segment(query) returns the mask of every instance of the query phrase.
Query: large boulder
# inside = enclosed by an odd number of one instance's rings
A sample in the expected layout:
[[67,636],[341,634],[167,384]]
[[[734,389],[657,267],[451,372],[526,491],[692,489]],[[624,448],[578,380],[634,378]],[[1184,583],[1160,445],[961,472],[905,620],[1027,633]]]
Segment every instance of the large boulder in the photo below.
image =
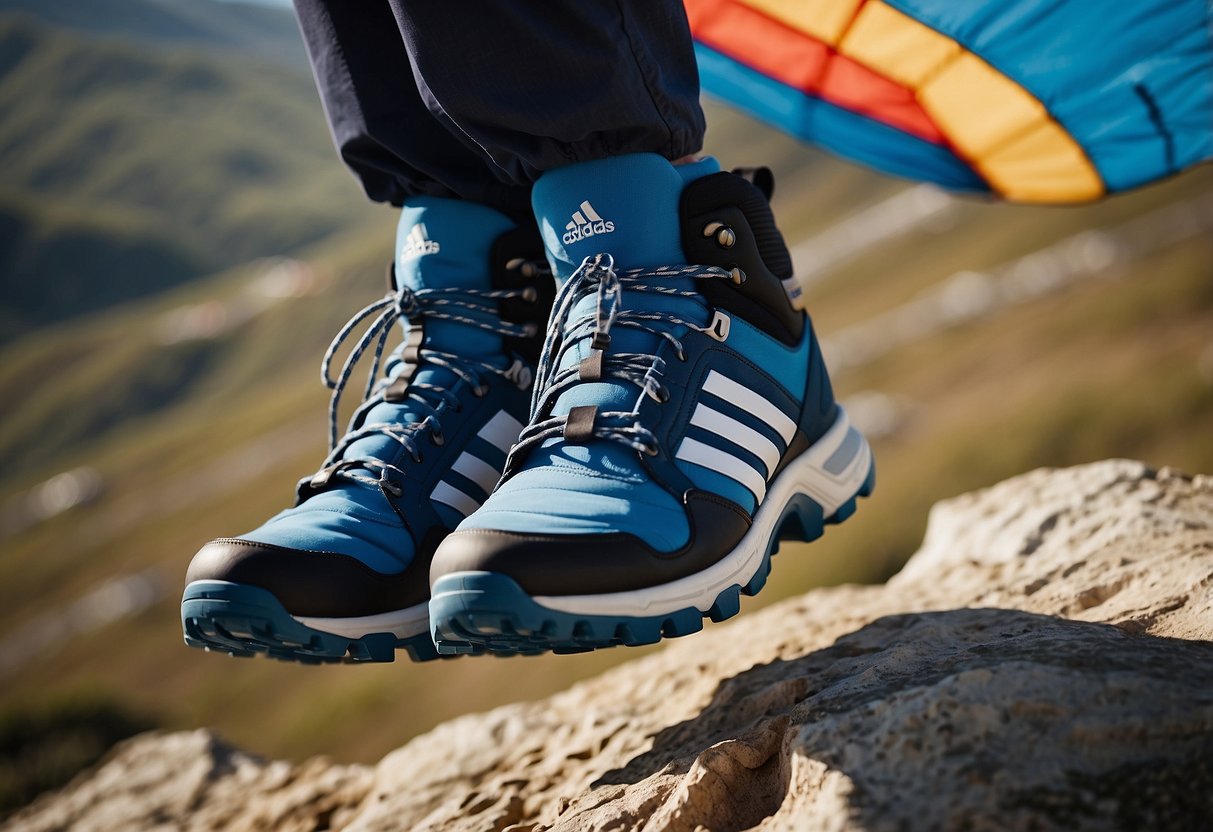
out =
[[1062,470],[1041,470],[935,506],[923,547],[886,586],[823,588],[713,628],[542,701],[452,720],[385,757],[374,769],[310,761],[300,766],[255,760],[201,732],[137,737],[117,748],[100,766],[9,820],[10,828],[476,830],[606,830],[1195,829],[1213,823],[1213,478],[1154,471],[1139,462],[1111,461]]

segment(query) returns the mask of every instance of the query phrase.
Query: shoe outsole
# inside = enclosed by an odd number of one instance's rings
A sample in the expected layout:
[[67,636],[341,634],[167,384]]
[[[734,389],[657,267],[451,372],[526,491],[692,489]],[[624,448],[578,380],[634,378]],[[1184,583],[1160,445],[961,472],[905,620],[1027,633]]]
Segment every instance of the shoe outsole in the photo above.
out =
[[822,536],[825,526],[841,523],[856,512],[858,497],[869,497],[875,487],[875,468],[873,463],[859,491],[826,519],[819,505],[801,494],[791,500],[775,525],[759,567],[745,585],[733,584],[720,592],[707,612],[691,607],[651,617],[579,615],[539,606],[517,583],[505,575],[486,572],[457,573],[440,578],[433,588],[430,612],[433,641],[441,655],[488,653],[499,656],[579,653],[612,646],[639,646],[657,643],[663,639],[688,635],[702,630],[704,618],[718,623],[739,613],[741,595],[754,596],[763,588],[771,571],[771,558],[783,540],[810,542]]
[[403,639],[389,632],[374,633],[355,638],[320,631],[302,624],[290,615],[273,594],[259,587],[220,581],[195,581],[187,586],[182,601],[182,622],[185,643],[190,646],[240,657],[249,657],[261,654],[274,659],[310,664],[394,662],[397,650],[404,650],[415,663],[440,659],[428,631]]

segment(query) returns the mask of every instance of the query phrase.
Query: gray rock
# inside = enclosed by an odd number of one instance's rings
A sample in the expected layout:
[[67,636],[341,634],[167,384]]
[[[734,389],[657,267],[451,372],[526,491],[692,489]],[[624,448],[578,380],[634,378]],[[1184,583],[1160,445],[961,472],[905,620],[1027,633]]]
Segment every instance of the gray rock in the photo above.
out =
[[887,586],[820,589],[708,630],[544,700],[452,720],[387,756],[373,769],[312,760],[301,766],[255,760],[201,732],[136,737],[116,749],[100,766],[9,820],[12,829],[270,829],[429,830],[902,830],[1201,829],[1213,823],[1213,481],[1151,470],[1138,462],[1112,461],[1062,470],[1041,470],[935,506],[923,547]]

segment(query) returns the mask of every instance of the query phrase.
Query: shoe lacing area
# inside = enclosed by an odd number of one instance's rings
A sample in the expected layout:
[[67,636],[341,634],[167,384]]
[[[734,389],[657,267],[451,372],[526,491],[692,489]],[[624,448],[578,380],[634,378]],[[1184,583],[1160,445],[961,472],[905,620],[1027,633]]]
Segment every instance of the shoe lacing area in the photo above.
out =
[[[498,302],[509,299],[536,300],[535,287],[491,290],[460,288],[428,288],[416,290],[401,285],[353,315],[332,340],[321,363],[322,382],[332,391],[329,406],[329,453],[317,473],[298,482],[298,500],[302,501],[342,480],[385,489],[396,498],[403,492],[389,472],[402,476],[406,473],[388,460],[365,456],[345,458],[346,451],[359,440],[376,435],[385,436],[401,446],[415,463],[423,462],[421,434],[428,433],[431,443],[439,447],[445,443],[440,416],[445,412],[462,410],[458,395],[445,385],[411,380],[421,365],[443,368],[468,385],[474,396],[483,397],[489,392],[483,376],[496,373],[525,391],[531,381],[530,367],[517,356],[509,366],[422,346],[422,330],[425,320],[447,321],[505,337],[524,338],[536,335],[537,326],[534,322],[516,323],[500,318]],[[338,438],[339,407],[358,363],[370,351],[371,360],[361,404],[350,422],[352,429]],[[373,407],[386,402],[408,407],[407,421],[358,424]],[[334,379],[332,370],[338,352],[362,323],[367,323]],[[384,352],[396,322],[406,322],[404,341],[384,359]]]
[[[685,287],[686,279],[736,281],[736,275],[715,266],[665,266],[615,270],[613,258],[608,253],[587,257],[558,292],[549,323],[532,394],[531,419],[509,454],[502,479],[509,478],[529,452],[553,437],[580,443],[596,438],[622,443],[645,455],[655,456],[662,450],[655,434],[641,423],[640,408],[647,397],[663,404],[671,395],[662,380],[667,362],[655,352],[610,352],[612,328],[628,328],[644,331],[661,339],[681,362],[687,360],[687,352],[677,333],[693,330],[719,337],[720,329],[716,317],[706,326],[674,312],[624,308],[623,292],[656,294],[682,299],[697,304],[708,319],[712,308],[699,291]],[[618,379],[636,385],[640,391],[630,411],[600,411],[594,406],[573,408],[567,415],[544,418],[563,392],[581,383]],[[589,341],[588,355],[579,362],[562,367],[568,353]],[[573,315],[580,301],[596,294],[593,313]]]

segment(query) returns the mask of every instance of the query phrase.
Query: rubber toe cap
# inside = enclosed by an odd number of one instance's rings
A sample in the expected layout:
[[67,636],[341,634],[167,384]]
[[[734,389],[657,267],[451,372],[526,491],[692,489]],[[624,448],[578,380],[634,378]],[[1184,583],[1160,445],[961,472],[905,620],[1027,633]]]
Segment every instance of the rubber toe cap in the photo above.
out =
[[658,552],[636,537],[626,533],[549,535],[532,534],[488,529],[466,529],[453,532],[439,546],[430,569],[431,587],[443,576],[458,572],[481,571],[507,575],[531,595],[560,596],[634,591],[687,577],[711,566],[732,551],[750,527],[750,517],[736,505],[706,492],[687,492],[685,503],[691,527],[690,541],[675,552]]
[[428,559],[417,557],[402,573],[381,574],[355,558],[337,553],[298,550],[239,539],[220,539],[208,543],[193,558],[186,575],[186,582],[214,580],[256,586],[270,591],[292,615],[323,617],[357,617],[398,610],[426,601],[429,595],[427,582]]

